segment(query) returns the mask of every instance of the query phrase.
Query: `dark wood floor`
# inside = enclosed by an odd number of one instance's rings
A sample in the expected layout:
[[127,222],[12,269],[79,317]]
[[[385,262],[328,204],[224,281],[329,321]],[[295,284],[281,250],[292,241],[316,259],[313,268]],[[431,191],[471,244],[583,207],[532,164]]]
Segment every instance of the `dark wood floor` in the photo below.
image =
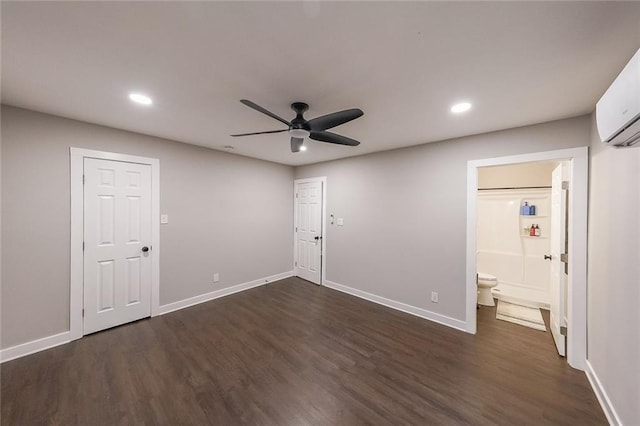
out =
[[272,424],[276,425],[429,424],[575,425],[606,424],[605,418],[583,373],[572,369],[556,355],[550,334],[496,320],[494,308],[481,308],[478,315],[479,333],[474,336],[297,279],[292,278],[152,319],[144,320],[89,336],[69,344],[3,364],[1,374],[1,425],[97,425],[140,424],[195,425]]

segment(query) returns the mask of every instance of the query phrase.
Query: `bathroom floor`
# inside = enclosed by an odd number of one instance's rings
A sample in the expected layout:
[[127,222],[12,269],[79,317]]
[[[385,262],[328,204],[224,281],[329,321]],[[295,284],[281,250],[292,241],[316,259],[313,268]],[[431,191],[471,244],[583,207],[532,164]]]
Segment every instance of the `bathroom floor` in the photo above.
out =
[[550,314],[548,310],[544,309],[540,309],[545,324],[546,332],[516,324],[496,319],[496,312],[498,300],[494,298],[496,305],[492,307],[486,306],[480,306],[477,310],[477,321],[478,335],[482,335],[486,337],[494,336],[501,339],[513,339],[520,340],[522,337],[543,351],[549,351],[558,357],[551,333],[549,331],[549,320]]

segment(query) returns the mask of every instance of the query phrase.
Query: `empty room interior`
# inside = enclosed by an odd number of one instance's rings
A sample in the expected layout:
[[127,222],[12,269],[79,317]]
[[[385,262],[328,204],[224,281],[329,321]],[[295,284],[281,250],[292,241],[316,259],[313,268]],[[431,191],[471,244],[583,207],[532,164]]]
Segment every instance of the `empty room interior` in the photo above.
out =
[[2,425],[223,424],[363,424],[640,425],[640,420],[640,157],[640,2],[511,2],[57,2],[1,2],[1,182],[0,402]]

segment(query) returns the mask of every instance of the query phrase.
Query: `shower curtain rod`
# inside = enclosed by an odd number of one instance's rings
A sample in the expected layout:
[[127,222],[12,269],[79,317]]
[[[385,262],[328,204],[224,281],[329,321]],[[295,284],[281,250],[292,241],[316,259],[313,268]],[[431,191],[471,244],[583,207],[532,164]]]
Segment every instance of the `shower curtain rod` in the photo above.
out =
[[550,189],[553,187],[551,186],[523,186],[521,187],[509,187],[489,188],[478,188],[478,191],[489,190],[502,190],[523,189]]

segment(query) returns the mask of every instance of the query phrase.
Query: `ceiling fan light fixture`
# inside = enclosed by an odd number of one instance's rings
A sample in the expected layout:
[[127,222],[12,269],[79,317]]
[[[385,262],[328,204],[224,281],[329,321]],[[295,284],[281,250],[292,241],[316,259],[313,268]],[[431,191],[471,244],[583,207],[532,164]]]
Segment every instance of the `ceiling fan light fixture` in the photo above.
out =
[[305,138],[309,137],[310,133],[309,131],[302,129],[291,129],[289,132],[292,137],[299,138]]

